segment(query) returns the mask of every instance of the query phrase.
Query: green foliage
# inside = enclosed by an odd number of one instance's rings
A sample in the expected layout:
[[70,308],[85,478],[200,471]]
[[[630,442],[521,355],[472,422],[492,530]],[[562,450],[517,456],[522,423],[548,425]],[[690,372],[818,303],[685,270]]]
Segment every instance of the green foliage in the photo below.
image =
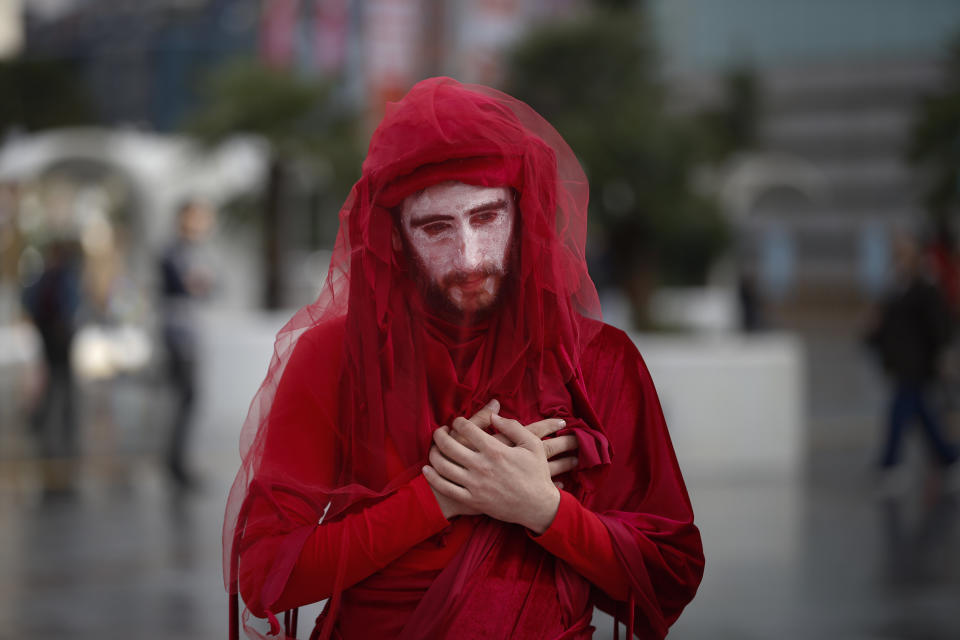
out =
[[506,91],[529,103],[557,128],[574,150],[587,173],[591,186],[591,219],[594,230],[604,234],[620,284],[634,277],[637,271],[652,268],[663,281],[674,284],[702,284],[708,268],[726,244],[728,231],[715,203],[697,194],[690,183],[694,168],[709,155],[710,142],[701,124],[669,114],[664,107],[664,91],[655,74],[653,49],[643,24],[635,12],[604,11],[576,21],[543,25],[522,41],[509,58]]
[[636,8],[644,4],[643,0],[592,0],[591,4],[597,9],[606,10],[628,10]]
[[[201,88],[202,106],[185,124],[185,130],[206,143],[214,143],[234,134],[252,134],[264,137],[270,144],[272,153],[261,203],[258,209],[263,252],[263,300],[266,308],[277,308],[286,303],[286,270],[283,260],[291,242],[313,247],[333,242],[333,237],[324,238],[322,232],[301,234],[302,227],[291,232],[292,225],[307,219],[309,228],[326,229],[336,222],[336,214],[360,168],[359,122],[355,114],[337,101],[333,83],[270,68],[252,60],[237,60],[217,68]],[[239,200],[227,207],[225,212],[234,214],[233,223],[251,222],[253,204],[250,200]]]
[[76,70],[67,61],[16,58],[0,62],[0,134],[11,128],[35,130],[92,123],[95,119],[91,105],[79,82]]
[[703,111],[697,118],[697,124],[700,128],[705,156],[710,160],[719,161],[737,151],[754,147],[758,138],[757,126],[760,116],[761,103],[760,98],[760,87],[755,73],[750,68],[742,67],[731,70],[724,78],[724,100],[718,107]]
[[960,34],[958,34],[949,50],[942,91],[923,100],[914,119],[908,150],[908,160],[925,171],[927,182],[924,192],[924,200],[930,214],[936,219],[943,221],[957,214],[960,209]]
[[205,141],[215,141],[236,133],[251,133],[261,135],[268,139],[281,154],[310,151],[312,147],[326,139],[330,126],[341,126],[344,114],[333,108],[332,83],[297,75],[292,72],[275,70],[256,61],[246,59],[231,61],[216,69],[209,75],[201,88],[201,109],[186,122],[186,130]]
[[276,70],[254,60],[243,59],[231,61],[216,69],[206,78],[201,90],[201,107],[184,124],[184,131],[207,143],[214,143],[234,134],[253,134],[262,136],[269,142],[278,161],[286,165],[295,158],[302,165],[313,165],[316,186],[322,190],[324,205],[342,202],[359,174],[362,152],[358,118],[355,113],[337,100],[333,81],[298,75],[291,71]]

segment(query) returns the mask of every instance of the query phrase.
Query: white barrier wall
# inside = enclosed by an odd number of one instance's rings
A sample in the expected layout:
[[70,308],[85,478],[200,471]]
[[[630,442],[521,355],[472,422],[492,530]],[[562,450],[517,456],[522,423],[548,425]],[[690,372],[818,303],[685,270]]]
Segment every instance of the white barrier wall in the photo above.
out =
[[765,471],[793,474],[798,471],[803,458],[805,414],[802,343],[791,334],[767,334],[748,336],[728,334],[680,336],[634,335],[634,339],[649,368],[658,392],[677,455],[684,473],[698,475],[732,474]]
[[[803,460],[805,416],[802,344],[790,334],[766,334],[755,336],[712,334],[657,335],[647,334],[633,336],[652,374],[684,475],[709,476],[763,471],[795,473]],[[212,311],[201,315],[207,338],[204,342],[204,392],[200,408],[200,439],[221,446],[236,447],[236,434],[269,363],[275,331],[285,322],[287,313],[238,315]],[[39,345],[29,325],[22,324],[0,330],[0,367],[11,380],[19,379],[25,365],[39,356]],[[2,385],[5,392],[0,400],[6,411],[0,411],[0,421],[11,419],[19,386]]]

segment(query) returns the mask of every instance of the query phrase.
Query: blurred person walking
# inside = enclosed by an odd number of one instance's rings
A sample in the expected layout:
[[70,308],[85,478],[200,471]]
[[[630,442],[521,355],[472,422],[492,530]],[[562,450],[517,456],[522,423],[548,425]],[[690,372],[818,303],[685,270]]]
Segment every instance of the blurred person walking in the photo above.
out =
[[946,301],[928,274],[919,245],[913,237],[899,236],[894,243],[895,282],[893,288],[881,305],[875,320],[867,335],[867,342],[877,353],[892,382],[887,431],[880,459],[880,471],[889,472],[897,465],[904,433],[911,420],[918,419],[933,453],[943,467],[954,465],[960,457],[957,446],[949,441],[938,405],[931,401],[931,393],[937,380],[942,357],[950,340],[952,329],[951,316]]
[[[39,445],[40,455],[47,460],[45,481],[48,489],[68,489],[73,481],[72,461],[77,455],[76,391],[71,359],[71,350],[77,329],[77,317],[81,302],[81,270],[82,252],[74,239],[62,238],[53,241],[46,247],[44,267],[40,277],[23,291],[23,305],[41,337],[46,377],[44,387],[32,417],[32,426]],[[51,461],[58,459],[68,463],[51,466]]]
[[172,479],[181,488],[196,487],[197,479],[188,469],[186,460],[188,439],[191,433],[198,393],[198,362],[199,352],[196,304],[210,295],[214,285],[214,272],[203,246],[215,221],[215,212],[207,203],[193,199],[184,202],[178,209],[176,220],[176,236],[164,252],[160,261],[160,293],[162,305],[162,336],[167,356],[167,372],[175,394],[175,409],[166,452],[166,465]]
[[757,333],[764,328],[761,293],[754,270],[744,268],[739,272],[737,280],[737,296],[740,314],[740,330],[745,333]]

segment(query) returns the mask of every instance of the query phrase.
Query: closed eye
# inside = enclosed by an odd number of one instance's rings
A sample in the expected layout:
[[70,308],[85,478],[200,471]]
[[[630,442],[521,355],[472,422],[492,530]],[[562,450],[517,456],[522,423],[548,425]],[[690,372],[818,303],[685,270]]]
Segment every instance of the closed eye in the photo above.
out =
[[421,228],[427,235],[433,237],[441,234],[450,228],[450,224],[446,222],[435,222],[422,226]]
[[477,225],[485,225],[496,221],[500,216],[500,212],[495,210],[481,212],[471,217],[472,224]]

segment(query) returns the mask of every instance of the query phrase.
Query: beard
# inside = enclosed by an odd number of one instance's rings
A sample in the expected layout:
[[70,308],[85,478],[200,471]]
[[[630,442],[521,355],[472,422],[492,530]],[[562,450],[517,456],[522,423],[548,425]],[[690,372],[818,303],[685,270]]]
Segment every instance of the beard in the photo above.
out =
[[[483,265],[479,268],[469,271],[456,271],[446,274],[438,281],[431,277],[418,257],[413,258],[413,278],[428,308],[446,320],[456,323],[472,324],[486,320],[493,314],[499,303],[506,274],[506,270],[495,265]],[[463,291],[460,287],[482,279],[485,285],[471,291]],[[460,297],[454,296],[459,289]]]
[[[419,255],[405,242],[404,252],[410,266],[410,276],[428,309],[450,323],[466,325],[481,323],[489,319],[499,308],[509,281],[507,269],[494,264],[483,264],[479,268],[468,271],[458,270],[446,274],[439,279],[433,278]],[[473,283],[482,278],[487,285],[475,291],[461,291],[460,300],[455,299],[453,292],[463,285]],[[507,254],[507,263],[514,263],[515,243],[511,243],[511,247]]]

